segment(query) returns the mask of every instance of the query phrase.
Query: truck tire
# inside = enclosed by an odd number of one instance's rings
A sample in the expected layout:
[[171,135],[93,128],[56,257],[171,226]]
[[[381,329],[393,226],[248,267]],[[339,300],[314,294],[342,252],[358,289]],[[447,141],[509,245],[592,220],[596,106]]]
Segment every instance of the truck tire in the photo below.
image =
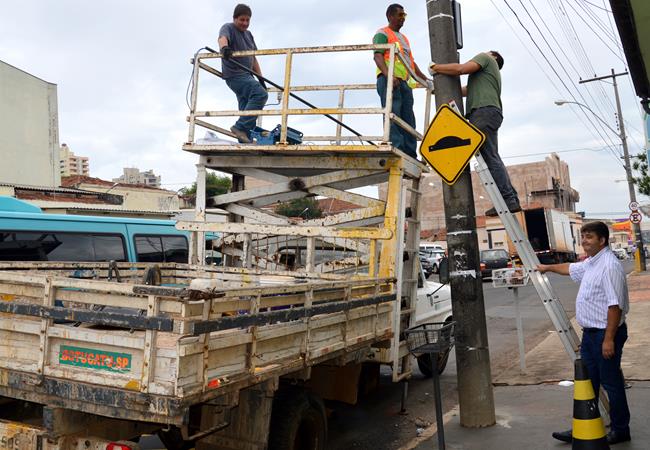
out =
[[[433,373],[431,367],[431,354],[427,353],[417,356],[417,361],[420,371],[424,376],[425,378],[429,378],[433,376]],[[446,367],[448,359],[451,349],[446,349],[448,350],[443,353],[438,354],[438,358],[436,364],[437,369],[439,374],[443,373]]]
[[327,435],[327,420],[324,406],[321,400],[303,390],[294,388],[278,391],[273,402],[268,446],[268,450],[325,450]]

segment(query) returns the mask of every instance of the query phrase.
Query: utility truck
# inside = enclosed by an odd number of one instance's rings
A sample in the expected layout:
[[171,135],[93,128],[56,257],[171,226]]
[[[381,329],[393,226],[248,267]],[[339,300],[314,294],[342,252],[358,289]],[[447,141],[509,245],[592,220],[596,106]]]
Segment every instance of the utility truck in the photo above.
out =
[[[576,238],[576,230],[579,229],[568,215],[560,211],[546,208],[531,208],[514,214],[531,244],[540,261],[546,263],[575,262],[579,248]],[[488,236],[488,248],[502,248],[507,249],[511,256],[516,256],[515,246],[507,236],[505,229],[499,219],[487,219],[486,224],[486,229]]]
[[[196,220],[175,225],[189,236],[189,263],[77,262],[0,262],[0,448],[61,450],[76,449],[137,450],[140,436],[156,433],[168,449],[325,449],[327,436],[326,400],[355,403],[364,365],[377,375],[380,363],[392,367],[392,382],[407,381],[413,372],[403,330],[418,323],[451,321],[449,288],[426,280],[419,265],[420,176],[427,168],[389,144],[389,129],[393,122],[419,139],[419,133],[385,108],[345,107],[345,93],[353,89],[374,92],[375,85],[292,86],[291,79],[293,56],[311,54],[335,66],[337,54],[355,52],[370,60],[375,50],[389,51],[389,74],[398,55],[393,46],[387,44],[262,50],[233,54],[283,57],[284,85],[279,87],[280,107],[256,111],[218,110],[208,104],[217,94],[200,103],[197,89],[203,76],[221,76],[214,64],[221,54],[198,52],[193,59],[188,138],[182,149],[198,156]],[[224,121],[243,114],[280,117],[275,137],[249,143],[195,141],[197,127],[232,138]],[[351,114],[373,114],[381,118],[382,131],[374,135],[346,135],[339,124],[329,135],[324,126],[319,136],[303,136],[288,127],[288,118],[341,117]],[[305,196],[342,200],[359,207],[312,220],[295,220],[275,214],[271,206]],[[339,98],[339,108],[303,109],[289,103],[290,94],[307,91],[331,91]],[[207,199],[205,195],[206,168],[233,175],[233,191]],[[387,198],[378,200],[349,190],[387,182]],[[206,222],[208,205],[228,212],[228,223]],[[418,359],[422,370],[444,370],[447,354],[438,361]],[[431,92],[427,91],[424,123],[428,123]],[[204,247],[207,233],[216,238],[210,248]],[[248,186],[247,176],[267,183]],[[210,255],[212,265],[202,265]]]

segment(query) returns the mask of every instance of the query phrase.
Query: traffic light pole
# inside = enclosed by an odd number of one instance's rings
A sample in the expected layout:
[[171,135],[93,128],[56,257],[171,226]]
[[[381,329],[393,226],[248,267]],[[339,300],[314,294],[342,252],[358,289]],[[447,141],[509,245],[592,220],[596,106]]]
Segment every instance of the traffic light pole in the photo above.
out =
[[[580,84],[590,82],[611,78],[614,90],[618,114],[619,130],[619,136],[621,140],[624,156],[624,165],[628,185],[630,202],[636,202],[636,196],[631,167],[623,116],[616,78],[619,76],[627,75],[627,72],[616,74],[613,68],[610,75],[579,81]],[[635,237],[635,242],[637,255],[641,271],[646,271],[645,253],[641,228],[639,223],[632,224]]]
[[[495,415],[482,281],[480,276],[478,243],[474,202],[470,171],[468,165],[456,182],[450,186],[443,183],[443,191],[446,223],[453,316],[456,322],[455,335],[460,421],[463,427],[485,427],[495,424]],[[427,8],[432,61],[442,63],[458,62],[451,0],[427,1]],[[434,78],[434,89],[437,108],[453,100],[462,108],[462,97],[459,77],[439,75]]]

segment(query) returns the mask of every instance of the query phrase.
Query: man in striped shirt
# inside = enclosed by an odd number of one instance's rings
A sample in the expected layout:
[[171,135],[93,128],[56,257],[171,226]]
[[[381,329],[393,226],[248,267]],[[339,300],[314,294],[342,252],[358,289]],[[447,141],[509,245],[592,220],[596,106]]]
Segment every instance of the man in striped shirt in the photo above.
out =
[[[610,404],[611,429],[607,436],[607,441],[611,444],[630,440],[629,420],[630,416],[625,392],[623,376],[620,365],[623,347],[627,337],[625,318],[629,310],[628,292],[625,273],[621,264],[609,247],[609,231],[607,225],[602,222],[589,222],[581,228],[581,243],[588,257],[583,262],[548,265],[539,265],[538,270],[543,273],[552,272],[569,276],[581,285],[576,300],[576,320],[583,330],[580,352],[582,360],[587,368],[595,393],[598,393],[601,383],[607,392]],[[570,431],[553,433],[553,437],[565,442],[572,442],[572,432]]]

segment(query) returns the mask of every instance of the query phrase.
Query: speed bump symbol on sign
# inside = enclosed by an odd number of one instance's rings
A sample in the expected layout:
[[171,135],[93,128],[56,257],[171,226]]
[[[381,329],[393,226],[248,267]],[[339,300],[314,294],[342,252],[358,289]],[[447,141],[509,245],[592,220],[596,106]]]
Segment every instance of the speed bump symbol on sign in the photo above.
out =
[[438,110],[434,118],[427,129],[420,147],[420,152],[423,158],[442,178],[449,185],[454,184],[474,154],[481,146],[485,140],[484,134],[477,128],[457,113],[448,105],[444,104]]

